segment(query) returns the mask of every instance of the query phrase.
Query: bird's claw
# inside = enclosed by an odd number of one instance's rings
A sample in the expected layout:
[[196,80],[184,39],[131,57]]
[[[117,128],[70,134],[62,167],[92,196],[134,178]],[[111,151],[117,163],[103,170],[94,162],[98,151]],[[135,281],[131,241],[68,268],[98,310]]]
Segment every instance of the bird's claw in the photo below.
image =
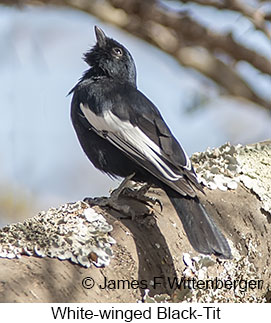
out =
[[150,184],[146,184],[141,187],[142,188],[136,189],[137,188],[134,189],[129,187],[125,187],[120,194],[120,196],[122,196],[132,198],[142,203],[146,204],[150,207],[152,207],[156,204],[157,204],[161,207],[160,208],[161,213],[163,209],[163,205],[161,201],[157,198],[145,195],[149,188],[150,188]]
[[82,200],[87,203],[91,206],[98,206],[102,208],[104,207],[108,207],[127,215],[131,216],[131,213],[133,213],[130,206],[128,205],[120,205],[115,197],[110,196],[109,198],[105,197],[93,198],[87,197]]
[[160,207],[162,213],[163,208],[163,204],[159,199],[148,196],[146,194],[151,185],[145,184],[137,188],[137,184],[130,187],[127,186],[129,179],[128,177],[121,185],[110,194],[110,197],[104,197],[92,198],[88,197],[83,200],[91,206],[108,207],[117,211],[121,213],[126,217],[130,217],[134,220],[136,212],[130,205],[124,203],[120,203],[120,199],[123,198],[133,199],[146,205],[152,209],[157,202]]

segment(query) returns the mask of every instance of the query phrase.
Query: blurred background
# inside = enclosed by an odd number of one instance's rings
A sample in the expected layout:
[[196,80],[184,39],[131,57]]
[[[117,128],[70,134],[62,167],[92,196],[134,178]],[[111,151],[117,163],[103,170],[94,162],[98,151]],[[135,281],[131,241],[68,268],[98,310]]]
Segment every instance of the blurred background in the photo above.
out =
[[118,181],[113,181],[95,169],[81,150],[70,121],[70,105],[71,97],[66,95],[87,68],[81,57],[83,53],[95,43],[93,27],[96,23],[111,37],[116,39],[130,50],[135,60],[138,73],[138,88],[157,105],[166,121],[189,155],[194,152],[221,145],[226,142],[246,144],[271,138],[271,5],[270,1],[212,0],[178,1],[136,0],[90,0],[20,1],[0,0],[0,226],[32,216],[40,210],[58,206],[63,203],[76,201],[88,196],[108,195],[110,190],[118,185]]

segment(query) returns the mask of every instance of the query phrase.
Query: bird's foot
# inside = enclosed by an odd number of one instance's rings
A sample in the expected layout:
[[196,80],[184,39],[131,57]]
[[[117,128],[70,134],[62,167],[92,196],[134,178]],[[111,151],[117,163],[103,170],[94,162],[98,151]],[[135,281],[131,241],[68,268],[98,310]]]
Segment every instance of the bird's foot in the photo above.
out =
[[[142,185],[137,183],[132,187],[124,187],[120,195],[121,196],[127,197],[133,199],[134,199],[148,206],[148,207],[152,207],[156,204],[160,204],[159,205],[162,212],[163,206],[162,202],[158,199],[150,196],[145,195],[151,186],[150,184],[146,183]],[[139,188],[137,187],[140,186]]]
[[[158,203],[162,212],[163,205],[160,200],[146,195],[147,192],[151,185],[147,184],[139,184],[131,181],[133,174],[123,180],[123,181],[118,188],[111,192],[110,197],[86,198],[83,201],[92,206],[108,207],[114,210],[119,212],[126,217],[132,218],[133,221],[138,214],[149,214],[153,213],[152,209],[155,204]],[[146,210],[141,212],[139,209]],[[139,202],[142,207],[139,207]]]
[[130,215],[131,213],[131,209],[129,205],[124,205],[119,203],[117,198],[115,196],[112,196],[108,197],[99,197],[94,198],[86,197],[83,201],[87,203],[91,206],[98,206],[102,208],[107,207],[117,211],[126,215]]
[[82,200],[87,203],[91,206],[108,207],[125,214],[129,214],[130,212],[130,206],[128,205],[121,205],[118,201],[121,194],[125,187],[131,179],[135,174],[134,173],[127,177],[123,180],[118,188],[111,192],[110,197],[97,197],[93,198],[87,197]]

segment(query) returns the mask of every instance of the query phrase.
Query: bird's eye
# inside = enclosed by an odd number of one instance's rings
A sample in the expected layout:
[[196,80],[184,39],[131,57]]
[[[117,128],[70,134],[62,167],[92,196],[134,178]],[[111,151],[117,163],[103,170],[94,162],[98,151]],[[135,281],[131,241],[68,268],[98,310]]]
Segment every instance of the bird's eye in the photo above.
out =
[[123,54],[123,50],[121,48],[117,47],[113,48],[113,54],[117,56],[117,57],[121,57]]

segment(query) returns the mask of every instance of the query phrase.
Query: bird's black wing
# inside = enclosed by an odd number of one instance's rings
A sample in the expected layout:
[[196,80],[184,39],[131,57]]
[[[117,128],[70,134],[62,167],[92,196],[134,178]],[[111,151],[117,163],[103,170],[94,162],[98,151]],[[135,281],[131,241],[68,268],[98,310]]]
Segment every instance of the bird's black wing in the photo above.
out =
[[80,103],[80,108],[84,116],[92,127],[101,137],[105,138],[137,163],[148,171],[157,178],[184,196],[189,196],[194,197],[195,193],[191,183],[200,188],[190,160],[180,145],[170,131],[156,107],[139,91],[133,87],[127,87],[122,91],[125,93],[115,93],[110,98],[110,102],[104,101],[104,108],[100,114],[95,113],[88,103],[84,102]]

